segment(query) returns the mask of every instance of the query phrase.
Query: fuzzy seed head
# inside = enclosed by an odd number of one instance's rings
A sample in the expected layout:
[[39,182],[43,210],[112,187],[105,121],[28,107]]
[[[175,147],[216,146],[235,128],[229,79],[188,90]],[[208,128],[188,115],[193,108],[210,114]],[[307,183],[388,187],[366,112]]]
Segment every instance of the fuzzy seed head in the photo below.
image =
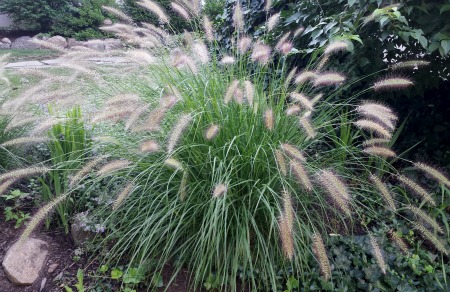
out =
[[189,13],[180,5],[175,2],[171,2],[171,7],[173,11],[174,11],[187,21],[191,21],[189,20],[191,19]]
[[311,71],[304,71],[300,73],[299,73],[295,79],[295,84],[299,84],[299,85],[311,80],[313,80],[316,78],[317,74]]
[[390,211],[394,212],[396,211],[396,207],[395,202],[391,194],[385,184],[377,177],[372,174],[368,177],[375,186],[382,196],[388,207]]
[[406,78],[398,77],[393,77],[389,78],[386,78],[378,81],[373,84],[372,88],[376,91],[390,90],[403,89],[411,86],[415,84],[410,80]]
[[225,184],[219,184],[214,187],[214,189],[212,195],[213,198],[217,198],[221,197],[227,192],[228,188]]
[[348,50],[348,43],[344,41],[335,41],[327,46],[325,49],[324,54],[328,55],[334,53]]
[[285,176],[287,175],[287,169],[286,162],[282,153],[280,150],[277,149],[273,152],[275,152],[275,159],[277,163],[278,168],[282,175]]
[[366,119],[362,119],[357,121],[354,123],[358,128],[365,130],[370,131],[378,135],[382,138],[389,139],[391,139],[392,135],[388,130],[378,123],[374,121]]
[[409,210],[419,219],[426,223],[430,226],[435,230],[442,234],[444,234],[444,232],[441,226],[430,216],[427,213],[420,209],[414,206],[410,205],[406,207]]
[[332,172],[327,170],[323,170],[318,173],[318,179],[321,184],[325,189],[330,196],[330,197],[343,212],[348,216],[352,215],[349,207],[350,194],[347,188],[343,182]]
[[9,179],[11,180],[7,180],[0,184],[0,195],[3,195],[10,187],[16,180],[14,179]]
[[203,64],[207,64],[210,60],[209,52],[207,47],[202,41],[198,41],[194,43],[192,50],[194,56]]
[[286,77],[285,82],[284,84],[286,88],[291,84],[292,80],[297,72],[297,67],[294,67],[288,74]]
[[234,80],[230,85],[227,90],[225,95],[224,100],[225,104],[228,104],[232,99],[235,93],[235,92],[239,85],[239,81],[238,80]]
[[167,144],[167,149],[169,153],[172,153],[175,149],[175,148],[181,137],[184,131],[189,125],[192,120],[192,119],[191,115],[187,114],[182,114],[184,115],[181,115],[173,129],[169,137]]
[[107,12],[115,16],[121,20],[125,22],[130,24],[133,23],[133,19],[124,13],[120,10],[112,7],[106,6],[102,6],[102,9]]
[[314,86],[317,87],[325,86],[336,85],[340,84],[345,81],[346,78],[342,75],[337,73],[322,73],[324,74],[317,75],[314,80]]
[[188,177],[188,172],[184,170],[182,178],[180,185],[180,200],[183,201],[184,201],[187,195],[187,191]]
[[294,38],[295,38],[303,33],[305,29],[303,28],[305,27],[299,27],[299,28],[295,30],[294,34]]
[[292,261],[294,254],[294,244],[293,233],[291,229],[290,230],[289,225],[283,213],[279,218],[278,221],[279,228],[280,232],[280,236],[282,244],[282,249],[285,256],[288,260]]
[[312,139],[316,136],[316,132],[313,126],[309,117],[309,115],[312,113],[310,112],[306,112],[305,115],[299,118],[299,123],[300,125],[306,133],[308,139]]
[[321,274],[324,278],[326,282],[327,281],[331,278],[331,270],[329,261],[324,244],[322,238],[319,233],[314,233],[312,237],[312,249],[315,256],[319,264],[321,272]]
[[450,180],[441,172],[435,168],[431,166],[421,162],[417,162],[413,164],[416,168],[424,172],[432,177],[440,183],[450,188]]
[[239,104],[242,105],[244,102],[244,93],[242,89],[238,87],[235,91],[233,96],[235,101]]
[[19,145],[28,144],[36,144],[50,141],[51,140],[47,137],[20,137],[22,138],[18,138],[11,140],[7,141],[1,144],[1,146],[6,147]]
[[280,145],[281,151],[282,149],[284,153],[292,159],[296,160],[300,162],[305,162],[306,160],[305,156],[304,156],[300,150],[299,150],[294,146],[290,144],[286,143]]
[[130,161],[124,160],[114,160],[110,162],[101,167],[97,172],[97,175],[100,176],[104,176],[120,170],[122,170],[128,167],[131,163]]
[[71,187],[73,187],[79,182],[93,169],[97,166],[105,159],[106,159],[106,156],[100,156],[85,164],[73,177],[71,177],[69,185]]
[[145,141],[147,142],[143,142],[140,146],[140,150],[141,152],[150,153],[158,152],[160,149],[158,143],[157,143],[154,141]]
[[160,22],[165,23],[169,23],[169,18],[161,7],[154,2],[149,0],[140,0],[140,1],[136,3],[149,11],[153,13],[159,18]]
[[289,192],[285,190],[282,192],[283,204],[283,216],[285,219],[287,227],[290,231],[293,231],[294,227],[294,219],[295,215],[291,196]]
[[433,206],[436,206],[435,200],[432,197],[428,191],[418,184],[412,180],[403,175],[399,175],[398,174],[397,179],[401,182],[412,191],[424,200],[429,203]]
[[266,0],[265,2],[265,6],[264,8],[267,13],[271,8],[272,6],[272,0]]
[[303,165],[297,160],[291,160],[290,163],[290,167],[292,171],[297,179],[298,183],[306,190],[308,191],[312,191],[313,187],[308,175]]
[[432,243],[437,250],[446,255],[448,255],[448,250],[444,242],[443,242],[436,237],[433,233],[428,230],[422,225],[418,223],[414,223],[414,227],[422,236],[425,239]]
[[384,145],[390,143],[390,139],[378,138],[372,138],[370,139],[365,141],[361,144],[365,147],[370,146],[375,146]]
[[121,205],[126,198],[128,198],[132,191],[134,187],[135,186],[131,183],[128,183],[125,187],[117,196],[113,204],[112,209],[115,210]]
[[215,138],[219,132],[219,126],[215,124],[213,124],[206,130],[205,134],[205,138],[208,140],[211,140]]
[[253,106],[254,96],[255,92],[253,83],[250,81],[247,80],[245,81],[244,82],[245,96],[247,101],[250,106]]
[[280,19],[280,13],[276,13],[269,18],[267,22],[267,31],[272,31],[277,25]]
[[409,251],[408,246],[404,240],[400,237],[394,229],[391,229],[388,233],[389,237],[398,248],[405,254],[409,254]]
[[221,64],[226,65],[230,65],[235,63],[235,58],[231,56],[225,55],[220,62]]
[[13,170],[2,174],[1,176],[0,174],[0,181],[5,182],[3,181],[10,180],[18,180],[23,178],[32,176],[41,175],[46,173],[51,170],[50,169],[46,167],[42,166],[34,166],[26,168]]
[[242,37],[238,42],[238,50],[240,54],[244,54],[245,53],[249,50],[251,46],[252,40],[250,37]]
[[183,170],[183,167],[181,162],[173,158],[168,158],[170,159],[165,160],[164,164],[176,170]]
[[396,155],[396,153],[390,149],[386,147],[374,146],[370,146],[363,149],[363,152],[368,154],[385,158],[389,158],[397,156]]
[[421,60],[410,60],[412,61],[399,62],[391,66],[391,70],[412,69],[419,68],[427,66],[431,63],[430,62]]
[[387,270],[387,266],[384,259],[383,252],[380,247],[376,239],[370,234],[369,235],[372,249],[372,253],[375,258],[378,265],[383,274],[386,274]]
[[268,130],[271,131],[274,129],[274,114],[272,109],[267,109],[265,112],[264,116],[265,118],[265,125]]
[[296,115],[300,112],[301,108],[297,105],[293,105],[289,107],[286,111],[286,115],[289,116]]
[[309,99],[304,95],[301,93],[293,92],[289,94],[291,95],[290,96],[294,101],[299,103],[308,110],[313,110],[313,105]]
[[262,65],[266,65],[270,60],[271,54],[271,50],[270,46],[261,43],[257,43],[253,48],[252,54],[251,57],[252,61],[255,62],[259,63]]
[[203,18],[203,25],[205,33],[206,38],[210,43],[214,41],[214,33],[213,26],[211,22],[207,16],[205,15]]
[[241,6],[239,2],[237,2],[234,9],[233,18],[233,24],[237,31],[243,31],[244,27],[244,23],[243,14]]

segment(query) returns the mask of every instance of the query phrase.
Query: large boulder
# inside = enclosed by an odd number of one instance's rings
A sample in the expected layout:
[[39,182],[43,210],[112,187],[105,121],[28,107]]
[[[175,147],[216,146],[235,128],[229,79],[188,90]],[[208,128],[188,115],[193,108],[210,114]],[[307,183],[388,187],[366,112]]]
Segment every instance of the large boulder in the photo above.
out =
[[9,248],[3,260],[2,264],[6,275],[10,281],[17,285],[32,285],[38,278],[44,267],[48,253],[48,246],[46,242],[39,239],[29,238],[22,242],[17,242]]
[[3,43],[11,44],[12,43],[10,39],[5,37],[6,38],[4,38],[0,41]]
[[105,42],[101,40],[88,40],[90,41],[83,42],[83,46],[99,51],[104,51],[106,49],[105,44]]
[[0,40],[0,50],[3,49],[10,49],[11,45],[11,41],[7,38],[2,38],[4,39]]
[[40,47],[39,45],[32,42],[32,38],[27,36],[23,36],[25,37],[21,37],[17,38],[13,43],[12,42],[11,49],[40,49]]
[[61,36],[54,36],[50,38],[46,41],[52,44],[56,45],[63,48],[67,48],[68,46],[68,44],[65,38]]

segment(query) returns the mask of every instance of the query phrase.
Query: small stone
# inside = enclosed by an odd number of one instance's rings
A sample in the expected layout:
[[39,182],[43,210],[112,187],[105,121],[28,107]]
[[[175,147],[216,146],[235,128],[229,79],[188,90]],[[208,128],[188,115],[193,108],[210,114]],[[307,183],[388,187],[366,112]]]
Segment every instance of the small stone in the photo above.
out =
[[5,38],[2,39],[1,42],[7,44],[11,44],[12,43],[10,39],[5,37]]
[[41,239],[28,238],[22,243],[17,242],[9,248],[3,260],[2,264],[6,275],[10,281],[17,285],[31,285],[36,281],[44,266],[48,254],[47,243]]
[[51,274],[56,270],[56,269],[59,265],[58,263],[54,263],[50,265],[49,264],[48,273]]
[[39,291],[42,292],[44,290],[47,280],[47,278],[43,278],[41,282],[40,289]]
[[68,46],[68,44],[65,38],[61,36],[54,36],[50,38],[46,41],[48,42],[63,48],[67,48]]
[[111,19],[107,18],[103,21],[103,25],[108,25],[106,26],[111,25],[113,24],[113,23]]
[[25,37],[21,37],[17,38],[13,43],[12,42],[11,49],[40,49],[40,46],[32,42],[32,38],[28,36],[23,36]]
[[96,233],[89,231],[84,230],[80,218],[80,216],[75,215],[74,218],[73,222],[71,226],[71,232],[72,238],[76,245],[81,245],[88,241],[92,241],[95,237]]

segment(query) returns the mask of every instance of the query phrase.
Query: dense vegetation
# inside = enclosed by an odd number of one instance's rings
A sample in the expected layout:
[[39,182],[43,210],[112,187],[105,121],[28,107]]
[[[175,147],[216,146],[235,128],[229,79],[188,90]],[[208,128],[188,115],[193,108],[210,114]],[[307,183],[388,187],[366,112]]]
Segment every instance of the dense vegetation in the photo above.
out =
[[[434,69],[434,62],[411,59],[393,62],[363,73],[357,43],[369,44],[374,34],[364,32],[383,22],[405,23],[397,7],[374,8],[383,1],[367,1],[372,5],[362,6],[354,1],[324,2],[320,9],[333,12],[325,18],[312,1],[293,2],[229,1],[224,12],[212,21],[198,9],[199,1],[182,1],[174,10],[187,20],[188,30],[182,34],[170,32],[171,18],[162,7],[149,0],[141,3],[156,20],[139,20],[139,27],[127,16],[109,8],[117,22],[101,30],[118,35],[130,44],[129,50],[103,53],[88,50],[70,51],[58,71],[25,71],[40,81],[13,98],[7,75],[0,76],[5,88],[1,110],[9,118],[4,122],[1,142],[2,156],[12,155],[9,150],[42,152],[42,159],[32,164],[2,165],[6,170],[0,175],[0,190],[6,194],[26,183],[25,178],[40,177],[35,199],[43,205],[28,223],[19,240],[25,241],[46,217],[48,226],[61,226],[67,232],[75,217],[82,220],[86,230],[96,234],[93,253],[103,263],[98,273],[105,273],[110,267],[125,266],[123,270],[112,269],[110,278],[122,280],[124,291],[159,287],[163,267],[173,267],[170,283],[185,267],[192,274],[190,287],[236,291],[240,289],[282,291],[425,290],[448,291],[449,197],[450,180],[446,173],[409,153],[407,157],[396,144],[401,143],[405,124],[389,106],[375,98],[410,90],[421,82],[418,71]],[[91,62],[88,58],[99,55],[125,57],[131,62],[116,72]],[[311,22],[308,26],[295,22],[308,12],[302,22]],[[365,52],[368,60],[376,59],[378,55]],[[317,16],[329,21],[325,25]],[[383,44],[375,48],[383,52]]]

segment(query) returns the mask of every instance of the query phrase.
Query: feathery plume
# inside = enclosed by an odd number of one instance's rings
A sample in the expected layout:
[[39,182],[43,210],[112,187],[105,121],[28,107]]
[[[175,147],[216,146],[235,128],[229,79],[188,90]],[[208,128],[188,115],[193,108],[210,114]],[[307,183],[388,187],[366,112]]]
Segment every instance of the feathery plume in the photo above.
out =
[[233,24],[237,31],[243,31],[244,27],[244,23],[243,14],[241,6],[239,2],[237,2],[234,9],[233,18]]
[[391,133],[378,123],[370,120],[364,119],[360,119],[362,120],[359,120],[354,123],[358,128],[370,131],[375,133],[383,138],[389,139],[392,137]]
[[2,174],[1,176],[0,174],[0,181],[11,180],[17,180],[26,177],[45,174],[46,173],[51,170],[50,169],[50,168],[42,166],[31,166],[31,167],[20,169],[13,170]]
[[41,47],[56,51],[62,53],[66,53],[66,50],[62,47],[53,43],[47,42],[47,41],[35,38],[33,38],[29,41]]
[[322,99],[323,95],[323,94],[320,93],[316,95],[311,99],[311,104],[314,105],[320,101]]
[[284,189],[282,193],[283,203],[283,216],[285,219],[287,228],[291,231],[293,231],[294,227],[294,215],[295,217],[294,209],[292,204],[292,200],[291,196],[289,192],[285,190]]
[[176,145],[180,139],[184,131],[188,126],[192,119],[191,115],[187,114],[182,114],[184,115],[181,115],[176,124],[173,128],[171,133],[167,142],[167,149],[170,155],[174,150]]
[[22,138],[18,138],[11,140],[7,141],[1,144],[1,146],[6,147],[12,146],[15,145],[41,143],[50,141],[51,140],[47,137],[20,137]]
[[128,59],[136,63],[141,64],[154,64],[155,62],[155,57],[148,53],[147,51],[143,50],[138,50],[134,49],[134,50],[127,51],[126,54],[128,57]]
[[188,172],[184,170],[182,178],[180,185],[180,200],[183,202],[187,194],[187,190],[188,176]]
[[162,23],[169,23],[169,18],[161,7],[152,1],[148,0],[140,0],[137,4],[148,10],[156,15]]
[[289,41],[285,41],[277,46],[278,51],[279,51],[284,55],[288,55],[291,51],[293,47],[293,43]]
[[284,152],[284,153],[292,159],[297,160],[301,162],[305,162],[306,160],[306,159],[300,150],[299,150],[294,146],[290,144],[286,143],[284,143],[280,145],[280,147]]
[[125,124],[125,130],[129,130],[137,121],[148,109],[144,105],[143,107],[139,107],[133,112],[131,114]]
[[366,117],[375,119],[379,121],[388,127],[389,128],[394,130],[395,126],[394,122],[398,119],[397,117],[388,107],[375,103],[374,103],[367,102],[357,107],[356,109],[361,115]]
[[297,72],[297,67],[294,67],[288,74],[286,77],[284,85],[286,86],[284,87],[289,87],[290,84],[292,80]]
[[254,94],[255,92],[253,83],[251,81],[245,80],[247,81],[244,81],[245,92],[245,96],[247,101],[250,106],[253,106],[254,96]]
[[131,183],[128,183],[125,187],[117,196],[113,204],[112,208],[113,210],[117,210],[117,209],[130,194],[131,194],[134,187],[135,186]]
[[171,2],[171,8],[183,18],[187,21],[190,21],[191,18],[188,12],[180,5],[175,2]]
[[281,239],[283,252],[286,258],[291,261],[293,259],[294,253],[294,245],[293,232],[289,227],[289,225],[284,214],[283,214],[279,217],[278,222],[280,233],[280,237]]
[[285,160],[283,155],[280,150],[276,149],[275,152],[275,159],[277,163],[277,165],[279,169],[283,176],[286,176],[287,174],[287,168]]
[[251,58],[253,62],[257,62],[263,65],[266,65],[270,60],[271,52],[271,48],[267,45],[260,43],[256,43],[253,48],[252,55],[251,53]]
[[408,246],[405,242],[397,233],[394,229],[391,229],[388,233],[389,238],[393,241],[396,246],[405,254],[409,254],[409,251]]
[[420,209],[414,206],[410,205],[406,207],[409,210],[418,218],[425,222],[435,230],[442,234],[444,234],[444,232],[441,226],[430,216],[427,213]]
[[331,277],[331,270],[329,261],[324,244],[322,238],[319,233],[314,233],[312,236],[312,240],[313,246],[312,250],[319,264],[322,276],[324,277],[325,281],[328,281]]
[[428,165],[424,163],[420,162],[413,163],[416,168],[424,172],[432,177],[440,183],[447,186],[449,189],[450,187],[450,180],[441,172],[435,168]]
[[372,248],[372,253],[376,260],[377,264],[381,270],[383,274],[386,274],[387,268],[386,264],[384,259],[383,252],[380,247],[376,239],[370,234],[369,235],[370,241]]
[[183,168],[182,163],[177,160],[173,158],[170,158],[165,160],[164,164],[176,170],[183,170]]
[[271,8],[272,6],[272,0],[266,0],[265,3],[265,8],[264,8],[267,13]]
[[235,93],[235,92],[239,85],[239,81],[238,80],[234,80],[228,88],[225,95],[224,100],[225,104],[228,104],[232,99]]
[[388,209],[394,212],[396,211],[396,207],[395,202],[391,194],[388,189],[379,178],[372,174],[369,177],[369,178],[378,190],[382,196],[388,207]]
[[297,105],[293,105],[291,106],[286,110],[286,114],[287,116],[296,115],[300,112],[301,108]]
[[62,202],[69,197],[69,193],[67,193],[57,197],[39,209],[37,213],[33,216],[27,226],[22,233],[18,241],[19,243],[23,243],[30,235],[32,232],[41,221],[58,205]]
[[269,18],[267,22],[267,31],[269,31],[269,32],[275,28],[278,23],[280,19],[280,13],[276,13]]
[[399,62],[395,64],[393,64],[390,68],[393,70],[397,70],[413,68],[413,69],[418,68],[424,67],[429,65],[430,63],[431,62],[420,60],[410,60],[412,61]]
[[367,140],[362,143],[362,145],[366,147],[367,146],[373,146],[383,144],[388,144],[390,141],[390,139],[378,138],[372,138],[368,140]]
[[241,88],[237,88],[234,93],[234,98],[237,103],[241,105],[244,103],[244,93],[242,89]]
[[139,96],[135,94],[120,94],[122,95],[118,95],[106,101],[106,105],[111,107],[112,106],[116,106],[118,105],[123,106],[123,104],[131,104],[138,103],[140,100]]
[[212,195],[213,198],[218,198],[222,196],[226,193],[228,189],[226,185],[224,184],[219,184],[214,187],[214,189]]
[[291,92],[293,93],[290,93],[290,97],[295,101],[298,102],[307,109],[309,110],[313,110],[313,106],[310,100],[304,95],[300,93],[295,92]]
[[0,195],[1,195],[7,190],[8,190],[11,185],[17,180],[14,179],[10,179],[12,180],[7,180],[2,183],[1,182],[0,189]]
[[205,15],[203,18],[203,24],[206,38],[209,42],[213,42],[214,40],[214,32],[212,24],[208,17]]
[[433,206],[436,206],[435,200],[431,196],[428,191],[415,182],[403,175],[398,175],[397,177],[400,182],[401,182],[412,191],[419,196],[424,200],[429,203]]
[[412,86],[414,84],[410,79],[399,77],[392,77],[388,78],[382,79],[373,84],[372,87],[375,91],[388,90],[402,89],[405,88]]
[[347,216],[351,216],[351,212],[349,207],[350,195],[348,190],[344,183],[332,172],[328,170],[323,170],[318,173],[318,179],[327,192],[330,196],[330,197],[336,204]]
[[220,62],[221,64],[226,65],[234,64],[235,62],[235,58],[231,56],[225,55]]
[[147,119],[144,124],[145,125],[139,125],[132,128],[132,132],[150,131],[156,131],[160,130],[160,124],[164,117],[166,112],[167,112],[168,108],[164,107],[158,107],[150,113]]
[[344,41],[335,41],[327,46],[324,51],[324,54],[328,55],[332,53],[343,51],[344,51],[348,49],[348,43]]
[[338,73],[322,73],[324,74],[316,75],[314,81],[314,86],[316,87],[325,86],[336,85],[341,83],[345,81],[345,77],[342,75]]
[[178,69],[183,69],[181,68],[187,67],[191,70],[193,74],[197,74],[198,72],[197,66],[195,64],[194,60],[190,57],[184,54],[178,54],[173,61],[172,65]]
[[112,7],[106,6],[102,6],[102,9],[107,12],[115,16],[121,20],[127,23],[131,24],[133,23],[133,19],[120,10]]
[[72,187],[76,185],[79,182],[93,169],[99,164],[107,157],[105,156],[100,156],[96,158],[89,162],[84,166],[70,179],[70,183],[69,186]]
[[250,37],[242,37],[238,42],[238,50],[240,54],[244,54],[245,53],[249,50],[251,46],[252,40]]
[[[309,117],[308,118],[308,114],[305,114],[305,115],[299,118],[299,123],[300,125],[306,133],[308,137],[308,139],[312,139],[316,136],[316,132],[313,126]],[[310,113],[309,111],[308,113]]]
[[294,34],[294,38],[295,38],[304,32],[305,28],[304,30],[304,27],[300,27],[296,30],[295,30]]
[[209,62],[210,60],[208,49],[205,44],[201,41],[196,41],[192,47],[192,51],[194,55],[202,64],[205,64]]
[[207,140],[211,140],[215,138],[219,132],[219,126],[215,124],[211,124],[213,125],[209,126],[205,133],[205,137]]
[[315,79],[317,75],[315,72],[309,71],[302,71],[304,72],[299,73],[295,79],[295,84],[302,84],[308,81]]
[[425,239],[432,243],[437,250],[445,254],[446,255],[448,255],[448,250],[445,245],[445,243],[440,240],[431,232],[425,228],[425,227],[418,223],[414,223],[414,227],[422,236]]
[[312,184],[305,169],[301,163],[297,160],[291,160],[290,162],[290,166],[300,185],[302,185],[307,191],[311,191],[313,188]]
[[117,171],[121,170],[129,166],[131,162],[126,160],[118,159],[120,160],[114,160],[108,163],[103,166],[97,171],[97,175],[99,176],[103,176],[111,173]]
[[396,155],[396,153],[390,149],[386,147],[374,146],[370,146],[365,148],[361,151],[370,155],[379,156],[385,158],[395,157]]
[[267,129],[271,131],[272,130],[274,129],[274,114],[272,109],[267,109],[265,112],[264,117],[265,115],[265,125]]
[[152,153],[159,151],[159,145],[154,141],[145,141],[147,142],[143,142],[140,146],[140,150],[141,152]]
[[128,117],[134,112],[135,112],[136,108],[135,106],[126,106],[128,107],[118,108],[119,109],[106,110],[94,116],[91,121],[93,124],[106,121],[115,121],[124,119]]

